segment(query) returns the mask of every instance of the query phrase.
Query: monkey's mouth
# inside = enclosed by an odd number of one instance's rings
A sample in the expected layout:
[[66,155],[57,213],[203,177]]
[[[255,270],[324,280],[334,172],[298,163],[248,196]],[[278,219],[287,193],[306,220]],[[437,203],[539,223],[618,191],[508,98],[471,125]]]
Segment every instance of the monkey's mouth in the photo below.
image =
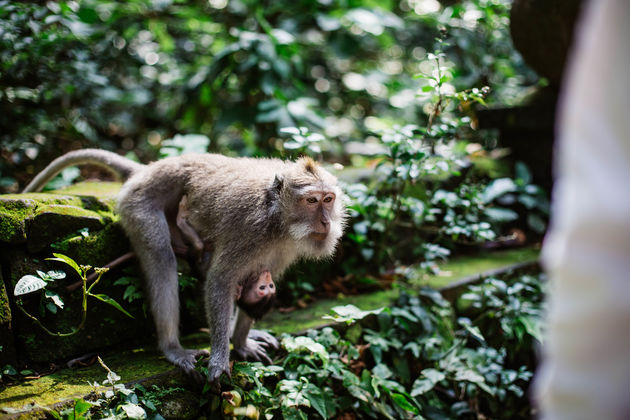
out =
[[327,233],[319,232],[311,232],[309,235],[310,238],[317,241],[321,241],[325,240],[328,234]]

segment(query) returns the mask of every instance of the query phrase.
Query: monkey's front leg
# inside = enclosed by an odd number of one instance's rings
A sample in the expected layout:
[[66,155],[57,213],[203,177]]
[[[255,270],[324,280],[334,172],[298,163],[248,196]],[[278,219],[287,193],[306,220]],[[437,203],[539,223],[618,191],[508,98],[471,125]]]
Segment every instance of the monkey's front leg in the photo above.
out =
[[208,365],[208,381],[214,392],[220,392],[220,377],[225,373],[229,379],[231,375],[229,365],[229,361],[230,349],[229,349],[231,314],[233,314],[235,286],[237,282],[232,276],[217,272],[211,269],[207,272],[206,285],[206,309],[211,335],[211,348],[210,359]]
[[254,321],[242,311],[239,310],[236,322],[232,336],[232,342],[234,346],[234,352],[237,357],[242,360],[255,361],[261,361],[270,364],[271,360],[267,354],[267,349],[271,348],[276,349],[280,346],[278,342],[271,334],[256,330],[251,330]]

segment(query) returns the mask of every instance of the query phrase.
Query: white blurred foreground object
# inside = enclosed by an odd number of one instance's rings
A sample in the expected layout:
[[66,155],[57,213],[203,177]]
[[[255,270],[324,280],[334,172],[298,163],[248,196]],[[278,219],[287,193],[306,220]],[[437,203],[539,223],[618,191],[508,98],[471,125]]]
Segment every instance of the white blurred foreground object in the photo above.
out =
[[568,74],[565,78],[560,105],[556,162],[557,179],[554,189],[551,228],[543,248],[543,260],[552,282],[550,304],[548,340],[544,343],[542,365],[535,382],[535,393],[542,420],[599,420],[630,419],[630,0],[599,0],[586,3],[577,31]]

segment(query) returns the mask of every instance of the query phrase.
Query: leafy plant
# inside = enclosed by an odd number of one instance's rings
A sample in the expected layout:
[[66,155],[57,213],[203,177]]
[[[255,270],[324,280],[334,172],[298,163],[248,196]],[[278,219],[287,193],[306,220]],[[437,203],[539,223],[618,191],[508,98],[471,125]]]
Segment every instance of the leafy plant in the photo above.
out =
[[[108,268],[94,268],[96,275],[95,280],[88,286],[88,273],[93,267],[89,266],[78,265],[74,260],[67,256],[62,254],[53,253],[54,258],[47,258],[47,260],[62,262],[70,267],[80,276],[82,283],[82,293],[81,320],[78,326],[66,333],[62,332],[53,332],[43,325],[39,319],[26,311],[22,306],[21,298],[16,299],[16,305],[19,310],[49,335],[61,337],[66,337],[74,335],[83,328],[87,318],[87,298],[92,297],[114,307],[129,317],[134,317],[126,311],[115,300],[104,294],[98,294],[92,293],[92,289],[98,284],[103,274],[107,272]],[[16,283],[14,291],[14,296],[20,296],[44,289],[44,297],[53,301],[46,303],[46,307],[51,313],[56,313],[58,308],[63,309],[64,304],[61,298],[56,292],[45,289],[48,283],[67,277],[64,272],[56,271],[50,271],[46,273],[38,271],[38,276],[28,275],[24,276]]]
[[[282,340],[283,353],[275,358],[275,365],[265,366],[259,363],[234,363],[232,381],[222,384],[229,389],[222,395],[223,403],[218,402],[219,397],[210,397],[212,407],[227,415],[248,413],[254,419],[256,415],[287,419],[338,418],[351,413],[354,418],[531,418],[530,408],[525,392],[535,367],[535,359],[513,355],[532,352],[539,335],[540,315],[543,310],[542,296],[545,278],[541,275],[527,275],[504,280],[490,278],[477,285],[468,286],[455,307],[433,289],[422,289],[417,296],[402,294],[393,306],[375,311],[364,311],[352,306],[334,308],[333,318],[346,326],[338,329],[327,327],[320,330],[311,330],[300,336],[284,336]],[[496,332],[498,325],[504,333]]]

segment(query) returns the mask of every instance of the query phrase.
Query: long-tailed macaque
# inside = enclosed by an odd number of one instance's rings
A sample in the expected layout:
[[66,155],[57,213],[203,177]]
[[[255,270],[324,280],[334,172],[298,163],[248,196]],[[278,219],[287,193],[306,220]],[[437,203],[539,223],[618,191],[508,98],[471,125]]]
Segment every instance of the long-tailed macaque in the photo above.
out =
[[[239,281],[269,271],[272,278],[277,278],[298,258],[325,258],[332,255],[342,234],[345,214],[343,194],[334,177],[309,158],[302,158],[295,162],[272,159],[232,158],[214,154],[193,154],[168,158],[146,165],[141,165],[106,151],[87,149],[69,153],[56,159],[26,187],[25,192],[40,190],[51,178],[67,166],[93,163],[108,167],[126,180],[119,194],[117,208],[121,222],[139,259],[146,278],[146,288],[158,336],[158,345],[168,360],[194,376],[195,358],[203,351],[183,349],[178,338],[179,304],[176,264],[167,215],[176,214],[181,199],[185,194],[190,211],[186,220],[204,243],[212,244],[212,250],[205,274],[206,311],[211,332],[211,353],[208,365],[208,380],[217,390],[222,373],[230,377],[229,361],[230,322]],[[254,320],[239,310],[232,336],[235,352],[240,358],[268,361],[264,346],[276,340],[268,334],[250,330]]]

